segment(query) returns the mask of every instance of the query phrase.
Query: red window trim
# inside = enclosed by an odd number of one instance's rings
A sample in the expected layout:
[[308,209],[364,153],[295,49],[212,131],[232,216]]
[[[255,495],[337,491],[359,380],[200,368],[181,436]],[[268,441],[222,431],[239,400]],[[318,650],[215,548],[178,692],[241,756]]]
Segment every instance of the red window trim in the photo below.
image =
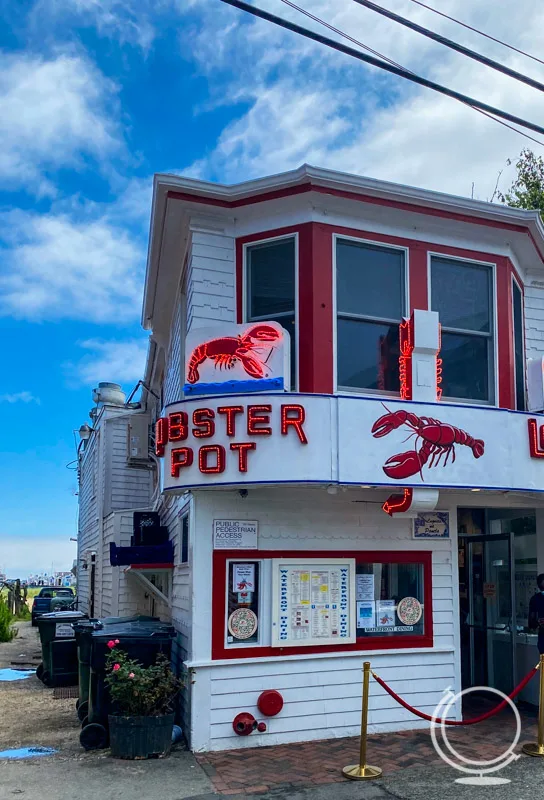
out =
[[521,297],[523,353],[522,353],[524,376],[524,388],[525,412],[527,409],[527,402],[528,398],[527,387],[527,354],[526,331],[525,308],[525,286],[518,273],[511,261],[507,259],[510,270],[509,291],[510,317],[511,321],[510,332],[512,351],[512,379],[513,385],[512,389],[513,395],[513,407],[518,411],[517,404],[516,387],[515,383],[516,379],[515,372],[516,367],[515,350],[515,343],[513,296],[512,285],[514,280],[521,293]]
[[442,245],[434,243],[321,223],[302,223],[298,225],[264,231],[236,240],[236,272],[237,322],[242,323],[244,315],[243,303],[244,281],[243,249],[246,244],[297,233],[299,242],[298,307],[299,342],[298,354],[299,392],[334,393],[334,356],[333,257],[333,235],[350,237],[383,244],[403,247],[408,250],[409,310],[429,308],[428,263],[429,252],[444,256],[496,264],[496,340],[498,380],[498,396],[495,403],[499,408],[515,409],[515,391],[511,275],[515,276],[523,289],[523,284],[509,258],[486,252]]
[[[363,652],[375,650],[401,650],[409,648],[428,648],[433,646],[432,591],[432,551],[305,551],[217,550],[213,552],[212,627],[212,660],[250,658],[342,652]],[[283,558],[307,558],[354,558],[363,563],[422,563],[424,568],[424,623],[425,633],[421,635],[405,636],[394,639],[383,637],[363,637],[353,644],[301,647],[284,647],[259,646],[243,647],[238,646],[227,648],[225,644],[227,560],[252,561]]]
[[302,223],[298,225],[275,229],[236,239],[236,297],[237,303],[236,318],[239,325],[245,321],[244,290],[245,273],[244,250],[246,245],[277,238],[287,237],[298,234],[297,274],[298,300],[297,318],[298,324],[298,390],[302,392],[333,393],[333,330],[332,307],[333,288],[332,259],[332,235],[327,226],[311,223]]

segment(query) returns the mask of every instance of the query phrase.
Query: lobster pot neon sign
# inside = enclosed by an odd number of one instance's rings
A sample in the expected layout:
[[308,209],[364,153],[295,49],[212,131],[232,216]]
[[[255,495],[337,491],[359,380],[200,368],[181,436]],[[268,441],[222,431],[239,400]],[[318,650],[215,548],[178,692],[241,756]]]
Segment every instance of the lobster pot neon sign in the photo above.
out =
[[222,394],[231,392],[290,391],[290,334],[276,322],[260,321],[240,325],[230,324],[220,324],[207,328],[198,328],[187,334],[185,353],[185,379],[184,392],[186,396],[210,394]]

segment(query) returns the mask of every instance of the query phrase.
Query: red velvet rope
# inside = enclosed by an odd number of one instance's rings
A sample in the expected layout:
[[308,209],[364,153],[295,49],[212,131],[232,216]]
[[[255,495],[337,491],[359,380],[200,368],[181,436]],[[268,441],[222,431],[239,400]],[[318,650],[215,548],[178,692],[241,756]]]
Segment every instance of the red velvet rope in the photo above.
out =
[[[436,718],[416,709],[410,705],[398,695],[380,678],[372,671],[373,677],[384,690],[408,711],[417,716],[428,721],[433,721],[439,724],[458,726],[470,725],[479,723],[495,715],[505,708],[508,704],[507,700],[504,700],[493,709],[477,717],[467,720],[460,721]],[[539,669],[539,666],[535,666],[518,685],[508,697],[511,701],[523,690]]]

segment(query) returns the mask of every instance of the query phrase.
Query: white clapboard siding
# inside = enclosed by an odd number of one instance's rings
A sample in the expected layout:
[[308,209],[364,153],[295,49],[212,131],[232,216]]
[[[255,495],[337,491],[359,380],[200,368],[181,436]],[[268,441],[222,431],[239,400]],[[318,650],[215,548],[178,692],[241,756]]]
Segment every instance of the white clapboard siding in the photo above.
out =
[[235,298],[235,241],[233,237],[227,236],[221,231],[209,231],[202,228],[196,230],[193,225],[188,257],[187,308],[187,330],[197,327],[209,326],[217,322],[236,322]]
[[[459,690],[459,669],[456,642],[458,614],[455,531],[451,540],[413,540],[411,520],[402,517],[388,518],[376,503],[352,502],[361,495],[350,491],[332,496],[320,489],[288,488],[252,489],[244,500],[233,492],[195,492],[194,508],[199,580],[193,585],[194,601],[201,615],[201,626],[193,631],[193,668],[191,746],[198,751],[250,747],[358,734],[360,721],[362,662],[369,659],[374,670],[416,708],[432,713],[447,687]],[[259,657],[259,649],[255,647],[255,659],[211,662],[209,645],[211,608],[208,582],[213,580],[207,564],[211,561],[211,534],[214,518],[258,520],[259,527],[259,550],[276,550],[288,556],[289,551],[323,551],[337,552],[414,550],[432,551],[433,648],[340,654],[306,655],[301,647],[301,657]],[[259,716],[256,705],[259,694],[266,689],[276,689],[284,695],[285,707],[277,717],[267,720],[268,732],[239,738],[232,730],[232,719],[243,709]],[[403,709],[373,681],[370,705],[370,726],[375,731],[408,729],[426,724]],[[270,615],[270,608],[260,607],[260,616]],[[174,625],[181,626],[174,613]],[[449,509],[454,519],[456,508]]]
[[536,358],[544,355],[544,285],[539,281],[535,281],[525,286],[524,291],[525,340],[526,354],[527,358]]
[[181,397],[182,383],[182,335],[181,326],[182,316],[181,299],[178,298],[174,311],[170,336],[170,341],[166,363],[163,387],[163,400],[165,405],[178,401]]
[[77,589],[78,593],[78,607],[85,612],[90,612],[90,556],[91,550],[98,553],[100,536],[99,507],[100,476],[99,471],[100,461],[101,437],[99,431],[90,439],[85,451],[80,465],[78,535]]
[[115,542],[115,514],[111,513],[104,521],[101,584],[102,588],[101,597],[101,607],[100,614],[102,617],[115,616],[114,611],[113,585],[114,577],[114,569],[117,570],[117,567],[113,568],[110,562],[110,543]]
[[105,454],[105,466],[106,478],[104,511],[106,515],[113,511],[130,508],[144,508],[149,505],[152,489],[152,470],[132,467],[127,465],[128,445],[128,431],[129,419],[125,417],[109,419],[107,426],[107,446]]

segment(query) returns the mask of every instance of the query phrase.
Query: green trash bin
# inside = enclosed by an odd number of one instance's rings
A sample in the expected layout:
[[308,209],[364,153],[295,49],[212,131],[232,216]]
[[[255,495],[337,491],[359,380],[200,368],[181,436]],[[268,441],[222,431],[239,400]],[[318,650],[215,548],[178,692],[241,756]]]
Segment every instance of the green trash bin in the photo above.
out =
[[158,622],[157,617],[135,615],[128,617],[110,617],[99,619],[81,619],[73,624],[77,646],[78,668],[78,679],[79,691],[76,706],[77,715],[81,722],[85,721],[88,715],[89,687],[91,667],[91,659],[92,637],[93,632],[102,630],[112,625],[117,627],[136,622]]
[[72,624],[86,618],[84,613],[77,611],[58,611],[45,614],[38,618],[39,631],[42,649],[42,663],[36,671],[37,676],[47,686],[74,685],[78,684],[78,670],[77,647],[75,633]]

